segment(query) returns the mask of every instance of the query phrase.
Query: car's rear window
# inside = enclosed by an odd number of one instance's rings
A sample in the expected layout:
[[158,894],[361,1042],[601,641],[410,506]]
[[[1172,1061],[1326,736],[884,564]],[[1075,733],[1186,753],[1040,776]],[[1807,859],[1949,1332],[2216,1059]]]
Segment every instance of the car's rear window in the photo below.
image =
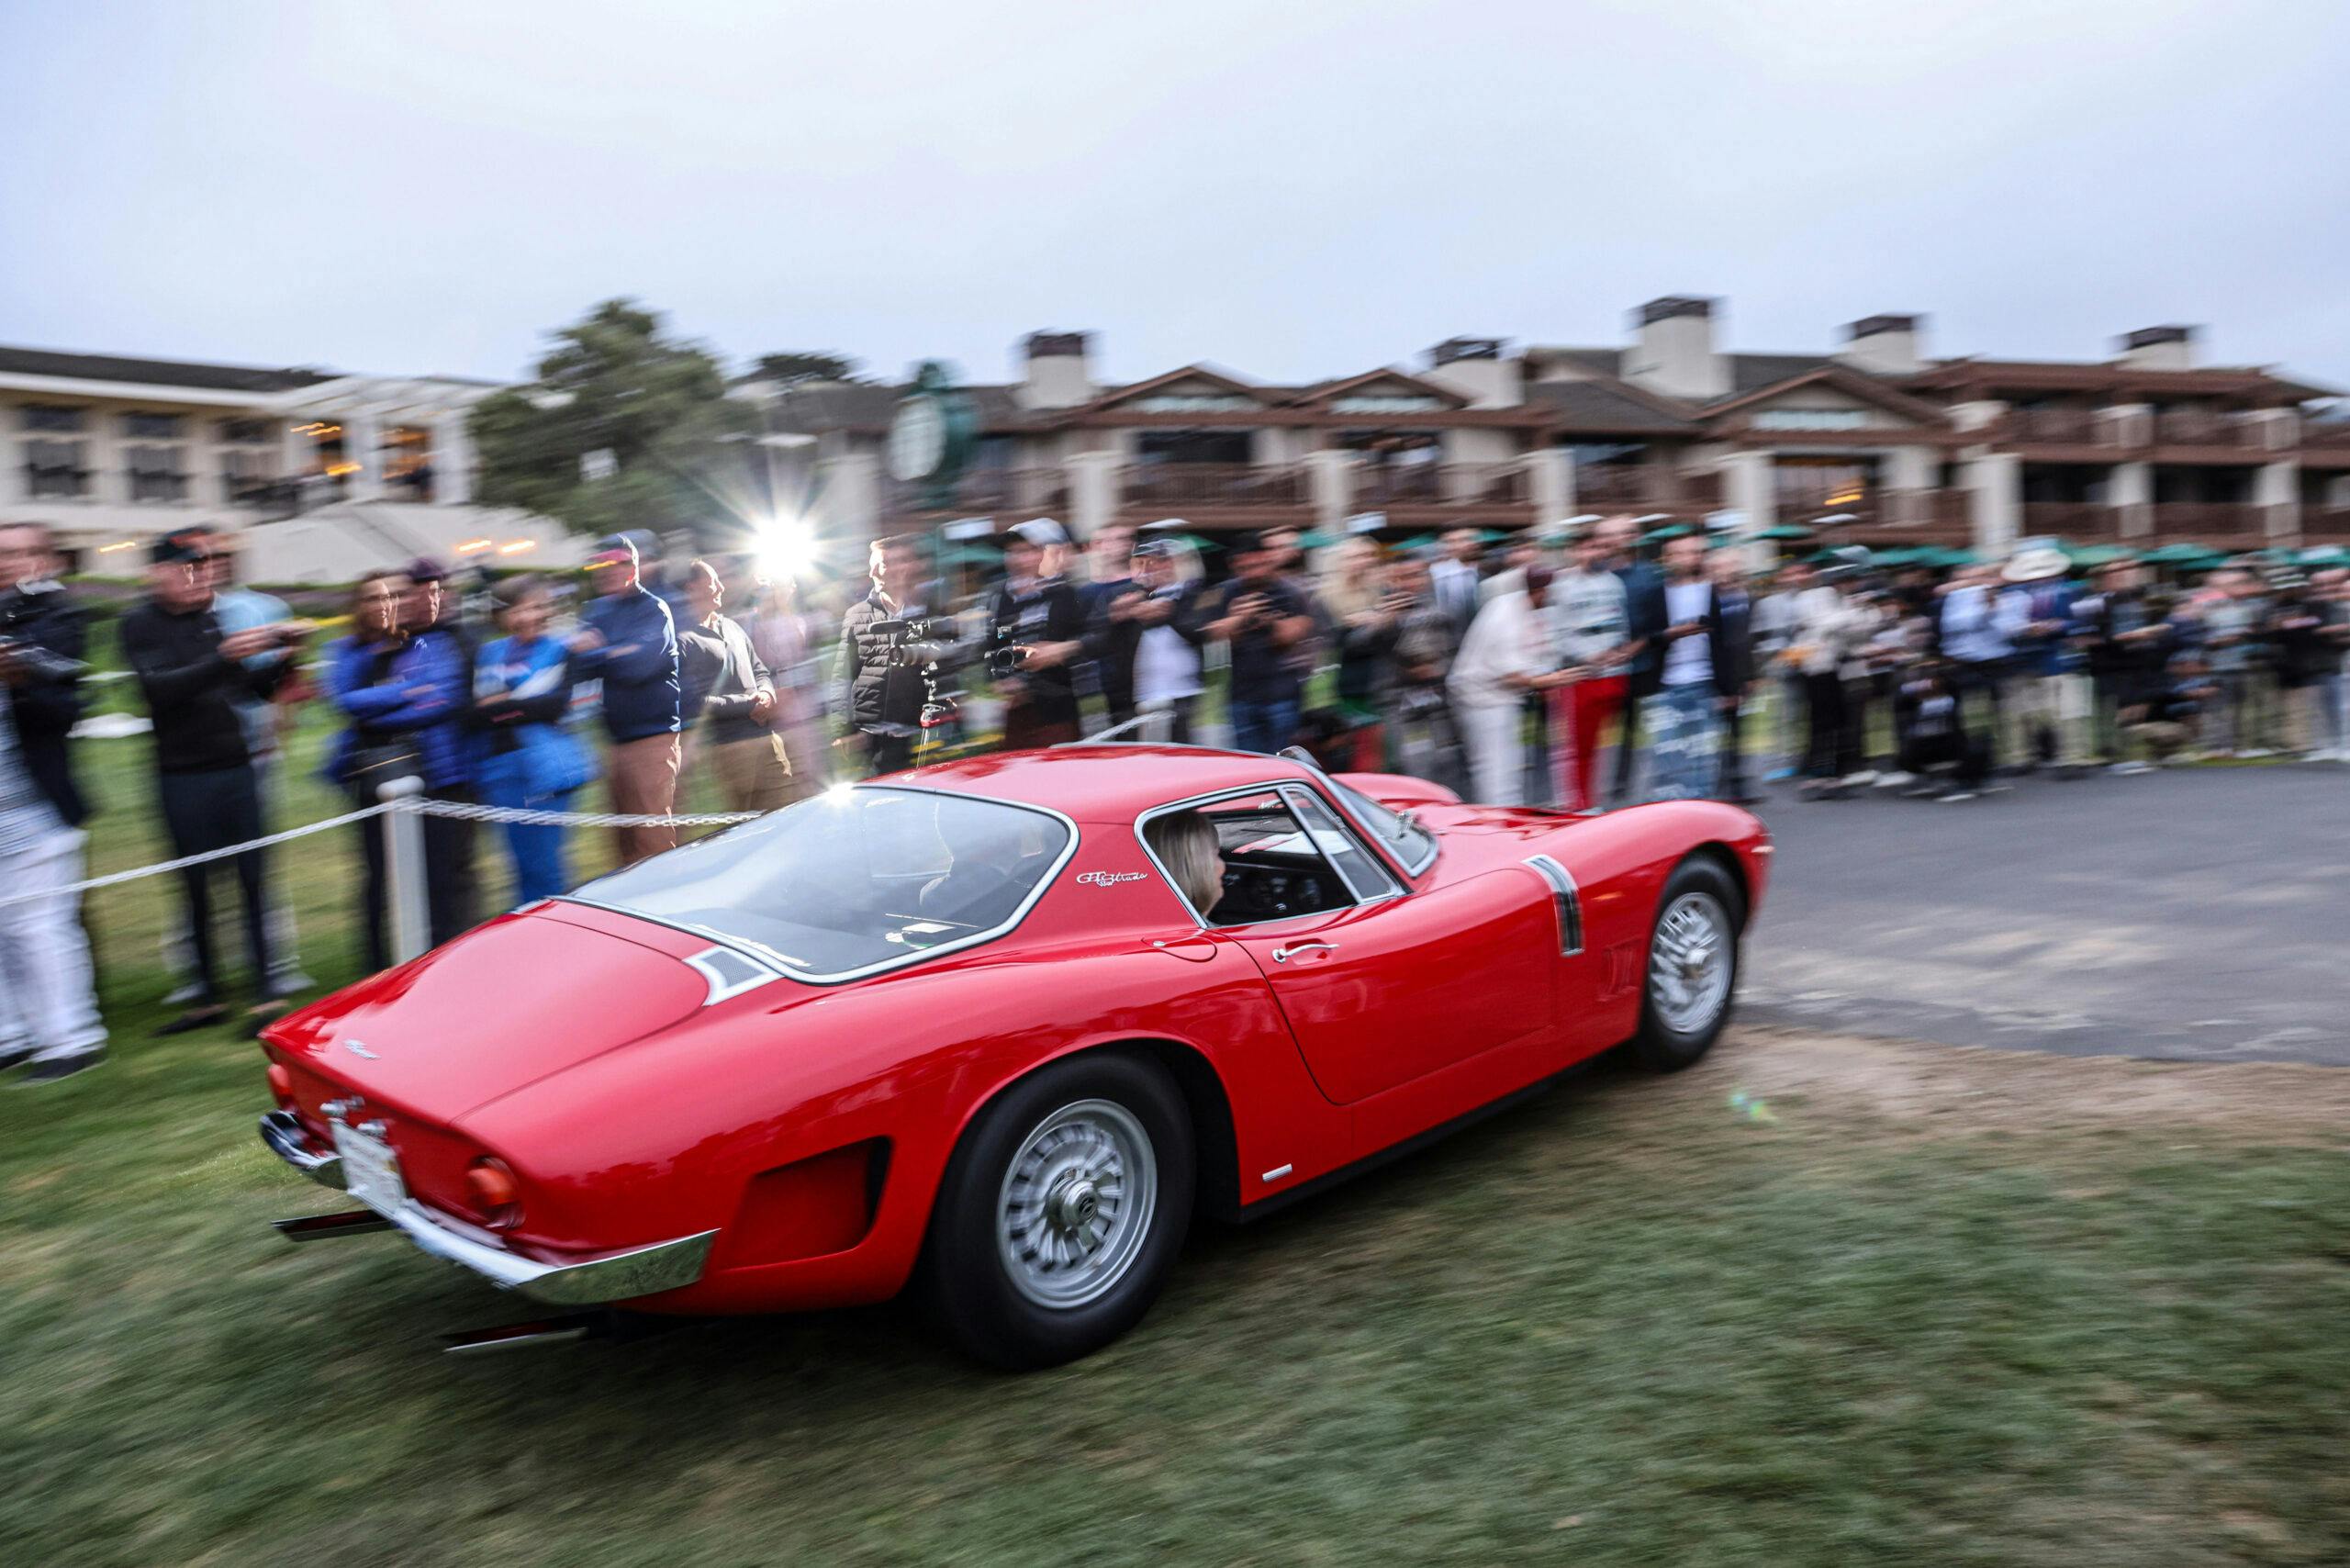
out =
[[707,935],[767,959],[791,976],[811,980],[840,980],[945,948],[972,945],[1012,927],[1073,848],[1072,830],[1057,815],[1005,802],[934,791],[872,786],[836,789],[716,836],[681,847],[584,885],[573,897]]

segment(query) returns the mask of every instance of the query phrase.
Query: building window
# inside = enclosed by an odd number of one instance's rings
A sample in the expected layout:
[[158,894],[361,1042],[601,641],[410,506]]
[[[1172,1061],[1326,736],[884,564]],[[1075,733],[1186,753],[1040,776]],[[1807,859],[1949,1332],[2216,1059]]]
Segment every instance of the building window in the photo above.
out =
[[90,474],[84,463],[84,443],[75,440],[31,439],[24,443],[28,495],[32,498],[73,498],[86,495]]
[[186,498],[187,479],[180,448],[174,445],[148,444],[125,448],[125,466],[129,484],[129,498],[135,502],[175,502]]
[[131,412],[121,417],[121,433],[127,441],[178,442],[182,437],[183,422],[181,416],[170,414]]
[[50,434],[80,434],[85,428],[85,409],[69,406],[28,404],[20,409],[20,429],[28,433]]
[[270,422],[266,419],[225,419],[218,423],[218,441],[224,445],[257,445],[269,443],[273,439]]
[[1334,414],[1390,414],[1441,410],[1446,406],[1441,399],[1429,395],[1362,393],[1337,397],[1329,401],[1329,411]]
[[1760,410],[1751,417],[1751,426],[1757,430],[1791,431],[1836,431],[1866,428],[1871,422],[1871,414],[1865,409],[1786,409]]
[[1259,407],[1256,399],[1245,395],[1219,393],[1162,393],[1143,396],[1133,400],[1129,406],[1138,411],[1176,413],[1250,411]]
[[420,426],[394,426],[385,432],[381,443],[380,471],[388,493],[400,499],[428,504],[433,498],[433,479],[429,432]]

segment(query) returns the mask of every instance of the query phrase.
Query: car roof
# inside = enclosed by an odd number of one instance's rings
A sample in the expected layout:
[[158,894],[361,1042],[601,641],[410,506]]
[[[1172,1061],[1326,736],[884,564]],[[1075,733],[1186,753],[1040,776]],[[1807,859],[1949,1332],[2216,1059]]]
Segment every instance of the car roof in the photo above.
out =
[[1193,746],[1153,744],[1080,744],[1044,749],[997,753],[960,758],[888,777],[876,782],[914,784],[1050,808],[1076,821],[1129,821],[1155,806],[1217,790],[1262,783],[1313,779],[1312,770],[1287,758]]

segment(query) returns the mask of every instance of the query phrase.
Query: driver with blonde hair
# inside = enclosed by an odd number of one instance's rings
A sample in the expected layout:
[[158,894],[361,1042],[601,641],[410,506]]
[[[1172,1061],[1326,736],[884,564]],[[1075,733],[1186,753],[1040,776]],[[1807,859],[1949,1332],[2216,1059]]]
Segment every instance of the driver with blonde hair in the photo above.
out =
[[1144,829],[1145,838],[1176,886],[1204,921],[1222,896],[1225,867],[1216,829],[1200,812],[1189,810],[1153,819]]

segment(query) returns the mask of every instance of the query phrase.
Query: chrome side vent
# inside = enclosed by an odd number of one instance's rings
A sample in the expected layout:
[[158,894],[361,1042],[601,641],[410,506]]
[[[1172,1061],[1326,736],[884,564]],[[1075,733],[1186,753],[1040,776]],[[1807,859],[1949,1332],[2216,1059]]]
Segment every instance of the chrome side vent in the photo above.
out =
[[1572,876],[1561,864],[1547,854],[1528,857],[1526,863],[1538,872],[1551,888],[1561,936],[1561,956],[1572,956],[1583,952],[1583,937],[1578,890]]
[[682,960],[703,977],[710,989],[703,1006],[712,1005],[778,978],[777,973],[755,963],[744,956],[727,947],[713,946]]

